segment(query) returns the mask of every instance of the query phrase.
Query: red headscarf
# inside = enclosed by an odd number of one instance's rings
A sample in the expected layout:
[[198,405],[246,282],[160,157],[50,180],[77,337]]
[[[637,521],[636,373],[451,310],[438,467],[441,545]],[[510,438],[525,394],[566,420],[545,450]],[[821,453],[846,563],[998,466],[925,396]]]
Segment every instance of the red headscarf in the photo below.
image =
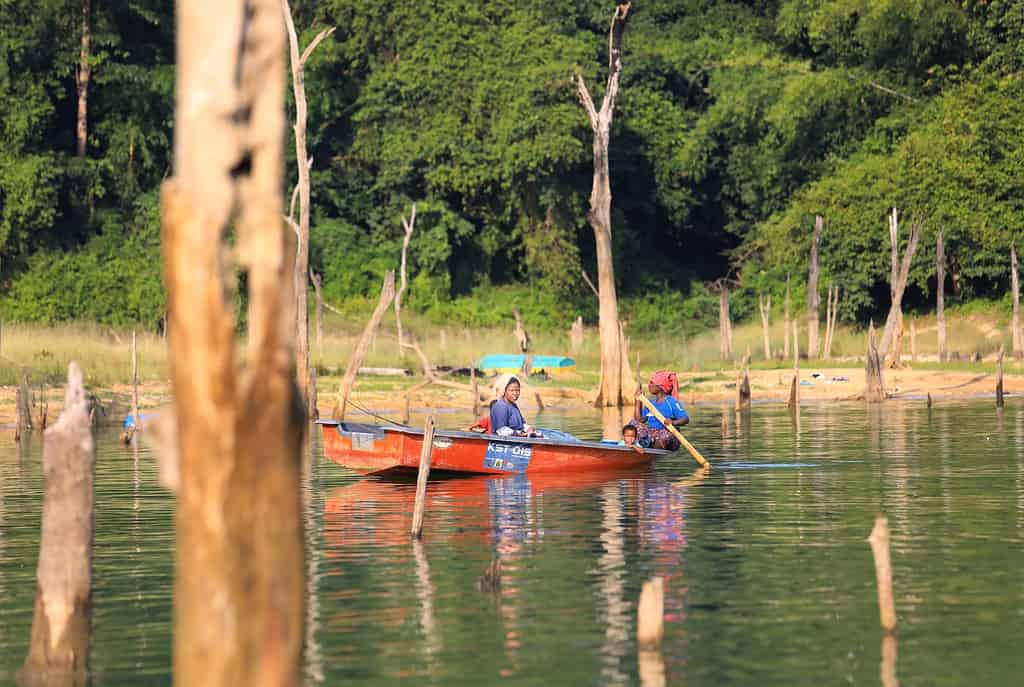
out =
[[654,373],[649,382],[665,391],[665,393],[672,396],[677,399],[679,398],[679,384],[676,372],[662,370]]

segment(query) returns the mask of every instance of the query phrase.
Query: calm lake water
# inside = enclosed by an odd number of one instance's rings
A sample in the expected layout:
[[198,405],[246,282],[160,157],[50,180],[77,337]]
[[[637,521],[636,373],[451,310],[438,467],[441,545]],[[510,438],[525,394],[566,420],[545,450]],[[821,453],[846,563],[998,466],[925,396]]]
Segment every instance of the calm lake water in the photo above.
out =
[[[889,514],[899,628],[897,675],[901,685],[1018,685],[1024,669],[1024,402],[1015,398],[1000,412],[991,401],[939,404],[929,411],[923,402],[895,401],[874,409],[858,404],[804,405],[798,424],[783,406],[756,406],[743,418],[719,406],[697,406],[689,437],[715,465],[704,479],[684,452],[663,460],[650,470],[597,476],[469,478],[430,482],[423,545],[408,541],[415,484],[358,477],[322,459],[316,437],[314,466],[307,490],[310,589],[306,674],[309,685],[628,685],[640,682],[635,640],[636,604],[642,582],[658,574],[665,580],[664,666],[668,685],[808,685],[880,683],[880,636],[872,556],[866,540],[878,511]],[[98,439],[92,667],[94,685],[170,684],[174,499],[158,485],[150,452],[125,448],[110,431]],[[0,684],[10,684],[26,653],[32,614],[40,512],[40,440],[19,448],[5,429],[0,444]],[[602,433],[600,414],[548,411],[531,419],[595,439]],[[475,582],[495,555],[503,561],[500,592],[478,592]],[[453,427],[468,422],[469,416],[441,415],[439,425]]]

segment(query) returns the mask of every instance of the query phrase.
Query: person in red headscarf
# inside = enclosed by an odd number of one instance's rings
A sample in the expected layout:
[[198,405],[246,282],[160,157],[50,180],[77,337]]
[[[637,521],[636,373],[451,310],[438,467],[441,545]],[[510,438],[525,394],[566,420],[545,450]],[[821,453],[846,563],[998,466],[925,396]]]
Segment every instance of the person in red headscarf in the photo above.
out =
[[[648,383],[648,391],[653,396],[652,403],[671,424],[678,427],[688,424],[689,416],[678,398],[678,380],[675,372],[659,371],[654,374]],[[652,416],[649,410],[637,399],[634,412],[634,418],[631,424],[637,428],[638,442],[651,447],[672,450],[678,449],[680,445],[678,441],[660,420]]]

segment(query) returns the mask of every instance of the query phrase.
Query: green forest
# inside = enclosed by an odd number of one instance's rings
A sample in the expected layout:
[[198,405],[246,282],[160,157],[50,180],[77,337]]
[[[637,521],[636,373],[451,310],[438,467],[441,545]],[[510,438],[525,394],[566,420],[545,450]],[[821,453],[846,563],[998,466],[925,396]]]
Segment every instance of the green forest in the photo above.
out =
[[[734,319],[754,317],[759,293],[773,293],[780,308],[787,275],[792,275],[796,306],[802,304],[815,213],[824,215],[821,285],[841,285],[840,320],[858,323],[883,316],[889,306],[887,208],[899,207],[906,237],[911,223],[921,224],[922,237],[904,303],[911,312],[934,308],[936,231],[944,231],[949,268],[946,298],[953,304],[987,300],[1008,308],[1011,244],[1024,250],[1024,0],[636,0],[624,37],[624,67],[610,150],[614,252],[622,312],[631,327],[687,332],[714,324],[718,305],[707,284],[731,279]],[[312,184],[311,265],[322,277],[325,300],[354,312],[375,300],[383,273],[398,264],[403,232],[400,217],[417,204],[406,306],[439,321],[489,326],[507,319],[514,303],[534,327],[563,327],[578,314],[595,323],[598,304],[580,274],[595,276],[594,237],[586,218],[593,166],[590,128],[572,81],[580,73],[599,100],[607,67],[607,30],[615,4],[593,0],[381,1],[323,0],[291,3],[303,46],[325,26],[338,30],[313,53],[306,68]],[[174,4],[152,0],[2,0],[0,7],[0,318],[47,323],[74,320],[159,328],[165,301],[160,274],[158,187],[173,171]],[[77,126],[83,64],[88,65],[87,130],[81,155]],[[288,188],[295,182],[294,148],[289,144]]]

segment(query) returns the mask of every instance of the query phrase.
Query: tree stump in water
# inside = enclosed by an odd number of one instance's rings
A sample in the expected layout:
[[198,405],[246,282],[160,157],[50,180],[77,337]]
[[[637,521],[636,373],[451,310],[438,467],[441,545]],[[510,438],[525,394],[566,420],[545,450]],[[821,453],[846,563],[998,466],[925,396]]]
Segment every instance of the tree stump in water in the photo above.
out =
[[865,363],[866,379],[864,394],[865,400],[870,403],[882,402],[886,398],[883,385],[881,357],[874,341],[874,329],[873,324],[869,330],[867,354]]

